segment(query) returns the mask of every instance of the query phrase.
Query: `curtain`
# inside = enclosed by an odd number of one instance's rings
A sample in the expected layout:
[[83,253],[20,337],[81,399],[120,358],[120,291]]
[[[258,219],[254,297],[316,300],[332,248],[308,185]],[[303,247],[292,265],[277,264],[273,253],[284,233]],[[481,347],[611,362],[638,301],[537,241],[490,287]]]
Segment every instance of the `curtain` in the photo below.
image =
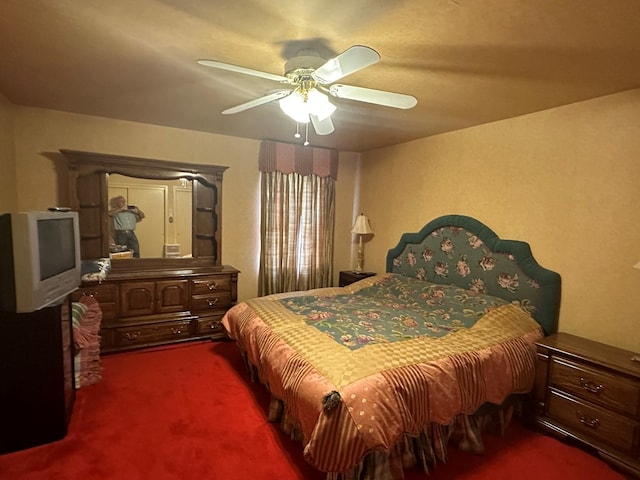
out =
[[260,164],[261,174],[261,245],[259,283],[259,295],[263,295],[331,286],[333,274],[333,243],[335,208],[335,175],[337,171],[337,153],[329,150],[306,147],[302,149],[296,145],[265,141],[261,146]]

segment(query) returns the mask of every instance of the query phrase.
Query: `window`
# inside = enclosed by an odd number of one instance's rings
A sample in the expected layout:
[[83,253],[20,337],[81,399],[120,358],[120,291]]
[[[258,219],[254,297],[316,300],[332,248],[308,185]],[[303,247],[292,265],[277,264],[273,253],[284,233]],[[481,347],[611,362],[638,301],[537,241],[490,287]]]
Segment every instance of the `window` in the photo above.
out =
[[259,284],[259,295],[263,295],[331,286],[333,273],[333,240],[335,209],[335,180],[337,168],[337,151],[265,141],[261,146],[260,162],[261,178],[261,246]]

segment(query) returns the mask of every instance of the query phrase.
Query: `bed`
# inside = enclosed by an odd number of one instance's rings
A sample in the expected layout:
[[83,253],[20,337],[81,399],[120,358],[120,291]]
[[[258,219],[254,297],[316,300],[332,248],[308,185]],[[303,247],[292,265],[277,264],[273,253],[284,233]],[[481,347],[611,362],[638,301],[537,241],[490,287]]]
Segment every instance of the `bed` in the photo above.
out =
[[327,479],[402,479],[406,468],[418,467],[427,472],[435,463],[447,461],[447,446],[453,443],[467,450],[482,452],[482,433],[489,428],[504,429],[533,386],[535,374],[535,340],[556,331],[560,301],[560,276],[536,263],[528,243],[501,239],[490,228],[469,216],[447,215],[428,222],[419,232],[403,234],[397,246],[388,251],[385,272],[346,286],[272,295],[241,302],[226,313],[222,321],[229,337],[236,342],[254,379],[265,384],[272,396],[268,419],[279,422],[284,430],[303,444],[305,460],[319,470],[327,473]]

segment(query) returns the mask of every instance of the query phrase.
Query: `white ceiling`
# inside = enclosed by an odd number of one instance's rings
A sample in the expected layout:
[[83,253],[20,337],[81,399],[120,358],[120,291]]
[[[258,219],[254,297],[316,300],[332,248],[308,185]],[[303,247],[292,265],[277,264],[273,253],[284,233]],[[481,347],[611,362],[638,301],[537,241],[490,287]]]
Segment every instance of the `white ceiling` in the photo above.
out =
[[196,59],[211,59],[283,75],[284,62],[302,49],[312,47],[328,59],[356,44],[368,45],[381,53],[381,62],[340,80],[346,84],[412,94],[419,102],[411,111],[335,99],[338,109],[333,116],[335,132],[325,137],[310,135],[311,144],[351,151],[363,151],[640,87],[640,0],[325,0],[321,1],[277,0],[0,0],[0,92],[15,105],[32,106],[257,139],[266,138],[294,142],[295,123],[282,113],[277,104],[268,104],[233,115],[220,115],[221,110],[260,97],[274,88],[274,81],[198,66]]

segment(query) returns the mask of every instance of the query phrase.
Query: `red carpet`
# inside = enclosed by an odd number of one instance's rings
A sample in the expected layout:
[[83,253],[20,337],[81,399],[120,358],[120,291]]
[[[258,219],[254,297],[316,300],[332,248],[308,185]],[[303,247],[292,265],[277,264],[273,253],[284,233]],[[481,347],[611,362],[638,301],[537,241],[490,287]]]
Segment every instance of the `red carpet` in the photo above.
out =
[[[324,475],[308,467],[302,456],[302,446],[283,435],[277,426],[267,422],[265,413],[269,398],[264,387],[250,383],[237,349],[233,343],[200,342],[165,348],[105,356],[103,378],[100,383],[79,389],[69,433],[63,440],[23,451],[0,456],[0,479],[41,480],[103,479],[152,480],[324,479]],[[426,476],[417,471],[407,472],[407,480],[481,479],[556,480],[620,480],[624,478],[594,456],[552,438],[531,432],[516,422],[504,437],[486,435],[486,454],[479,456],[450,449],[450,459]]]

